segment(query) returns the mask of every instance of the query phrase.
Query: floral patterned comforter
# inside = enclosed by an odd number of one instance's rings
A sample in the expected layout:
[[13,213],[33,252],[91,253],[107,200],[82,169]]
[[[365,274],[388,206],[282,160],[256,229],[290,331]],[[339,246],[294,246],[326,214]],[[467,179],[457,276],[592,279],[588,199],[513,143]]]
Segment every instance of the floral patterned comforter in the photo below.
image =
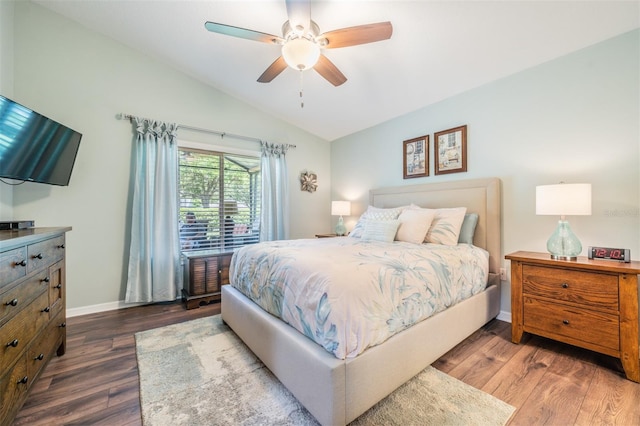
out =
[[400,242],[386,243],[374,241],[363,241],[358,238],[326,238],[266,242],[243,247],[235,252],[230,267],[230,280],[232,285],[268,312],[288,323],[340,359],[355,357],[369,347],[382,343],[396,333],[485,289],[488,278],[488,252],[480,248],[465,244],[454,246],[431,244],[415,244]]

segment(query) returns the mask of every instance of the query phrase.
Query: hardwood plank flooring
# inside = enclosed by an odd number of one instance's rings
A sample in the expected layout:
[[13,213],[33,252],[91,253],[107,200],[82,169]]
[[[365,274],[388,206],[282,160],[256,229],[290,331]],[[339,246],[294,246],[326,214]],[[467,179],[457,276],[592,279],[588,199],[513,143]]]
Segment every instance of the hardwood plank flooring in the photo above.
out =
[[[640,385],[625,379],[620,362],[613,358],[527,334],[520,345],[514,345],[510,339],[510,324],[494,319],[433,364],[437,368],[516,407],[516,411],[510,420],[509,425],[612,425],[631,426],[640,425]],[[67,353],[52,360],[32,390],[25,404],[14,421],[14,425],[105,425],[132,426],[141,425],[138,376],[134,336],[136,332],[220,313],[219,303],[187,311],[180,302],[139,307],[69,318],[67,322]]]

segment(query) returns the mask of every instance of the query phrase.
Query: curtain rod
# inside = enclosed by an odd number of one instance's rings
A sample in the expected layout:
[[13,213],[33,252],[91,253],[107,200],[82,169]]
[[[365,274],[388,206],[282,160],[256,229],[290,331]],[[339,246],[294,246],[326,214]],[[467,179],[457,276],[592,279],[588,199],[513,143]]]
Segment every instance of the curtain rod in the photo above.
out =
[[[178,124],[177,126],[178,130],[181,129],[189,130],[198,132],[219,135],[222,139],[226,136],[231,138],[249,141],[262,143],[263,140],[257,138],[239,135],[224,132],[189,126]],[[116,117],[122,120],[126,119],[130,120],[136,117],[129,114],[119,113]],[[287,144],[287,146],[292,148],[296,148],[296,145],[292,144]]]

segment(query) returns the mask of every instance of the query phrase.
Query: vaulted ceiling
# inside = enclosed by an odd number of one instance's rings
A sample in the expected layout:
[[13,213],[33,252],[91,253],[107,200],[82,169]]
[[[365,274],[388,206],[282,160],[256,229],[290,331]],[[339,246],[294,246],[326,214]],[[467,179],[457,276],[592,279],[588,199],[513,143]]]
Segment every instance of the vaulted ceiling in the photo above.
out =
[[[326,50],[325,54],[348,79],[342,86],[334,87],[313,70],[303,72],[287,69],[269,84],[255,81],[280,54],[279,46],[208,32],[204,26],[205,21],[212,21],[281,36],[287,13],[284,0],[236,1],[226,0],[172,0],[31,0],[157,59],[211,86],[327,140],[333,140],[399,116],[444,99],[634,29],[640,27],[640,1],[527,1],[513,0],[491,1],[406,1],[402,0],[370,1],[333,0],[312,2],[311,18],[319,25],[321,32],[376,22],[391,21],[393,29],[392,39],[364,45]],[[299,90],[303,87],[304,109],[300,104]]]

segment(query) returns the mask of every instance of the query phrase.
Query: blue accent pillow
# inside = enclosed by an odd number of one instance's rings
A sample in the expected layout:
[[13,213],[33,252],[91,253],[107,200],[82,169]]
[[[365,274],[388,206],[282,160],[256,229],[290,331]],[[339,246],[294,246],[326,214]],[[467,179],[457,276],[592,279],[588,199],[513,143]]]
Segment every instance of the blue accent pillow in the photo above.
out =
[[473,240],[475,231],[478,221],[478,214],[474,213],[466,213],[462,223],[458,240],[458,243],[462,243],[473,244]]

